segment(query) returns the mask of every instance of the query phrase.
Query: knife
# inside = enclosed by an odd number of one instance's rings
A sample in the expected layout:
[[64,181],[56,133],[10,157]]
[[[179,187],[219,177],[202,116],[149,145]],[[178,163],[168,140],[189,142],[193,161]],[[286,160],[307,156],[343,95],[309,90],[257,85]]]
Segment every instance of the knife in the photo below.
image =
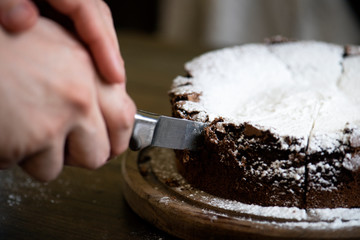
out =
[[131,150],[137,151],[150,146],[154,146],[180,150],[189,150],[193,151],[197,149],[201,143],[201,137],[203,129],[206,125],[205,123],[170,117],[164,116],[160,116],[155,114],[142,111],[139,111],[135,116],[135,122],[129,146]]

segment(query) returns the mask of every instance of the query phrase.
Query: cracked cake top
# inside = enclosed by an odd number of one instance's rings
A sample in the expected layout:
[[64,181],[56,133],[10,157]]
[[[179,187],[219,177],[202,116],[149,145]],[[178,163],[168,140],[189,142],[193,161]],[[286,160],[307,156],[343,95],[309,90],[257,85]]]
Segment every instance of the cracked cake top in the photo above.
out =
[[[185,67],[189,75],[188,77],[177,77],[172,88],[172,94],[194,96],[179,102],[182,110],[190,114],[193,120],[202,121],[212,121],[220,117],[228,122],[240,125],[246,123],[261,131],[269,131],[277,138],[283,149],[288,149],[298,151],[305,151],[309,154],[321,152],[333,152],[340,151],[346,153],[348,148],[359,149],[359,151],[351,151],[349,166],[359,168],[360,162],[360,58],[356,47],[345,47],[327,43],[312,41],[302,41],[277,44],[250,44],[214,51],[203,55],[187,63]],[[289,138],[297,139],[291,143],[285,140]]]

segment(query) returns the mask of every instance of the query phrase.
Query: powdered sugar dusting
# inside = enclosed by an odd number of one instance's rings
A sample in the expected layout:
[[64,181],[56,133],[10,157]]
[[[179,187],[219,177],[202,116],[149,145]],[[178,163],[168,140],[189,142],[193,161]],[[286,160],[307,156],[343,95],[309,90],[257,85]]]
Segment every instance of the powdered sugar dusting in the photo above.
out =
[[168,197],[164,197],[160,198],[159,202],[164,204],[167,205],[168,205],[169,201],[170,203],[170,198]]
[[[203,213],[215,214],[215,216],[228,215],[246,218],[250,221],[260,223],[264,222],[269,223],[270,219],[272,225],[283,228],[323,229],[330,230],[354,227],[360,228],[360,208],[356,208],[312,209],[307,210],[294,207],[265,207],[257,205],[248,204],[216,197],[194,188],[178,173],[174,159],[175,157],[173,151],[167,149],[155,148],[147,153],[151,158],[151,162],[152,170],[159,181],[163,183],[168,188],[186,198],[191,204],[192,200],[196,204],[203,208]],[[166,205],[171,199],[165,195],[158,201]],[[172,182],[169,186],[169,181]]]
[[7,201],[8,205],[8,206],[13,207],[11,206],[16,206],[20,205],[20,204],[22,200],[22,199],[21,195],[13,194],[9,194],[8,197]]
[[259,179],[266,178],[269,176],[275,176],[280,178],[287,179],[289,182],[292,179],[297,182],[299,182],[304,176],[305,171],[305,167],[303,166],[296,168],[295,167],[283,168],[282,165],[286,165],[292,162],[288,160],[276,160],[271,163],[270,167],[267,166],[263,161],[255,162],[252,164],[259,167],[257,169],[251,168],[248,172],[249,174],[257,176]]
[[323,191],[330,191],[338,189],[336,188],[338,187],[333,184],[336,182],[336,177],[340,174],[342,165],[340,161],[336,159],[334,159],[332,164],[331,165],[327,162],[323,161],[313,164],[314,163],[310,163],[307,165],[308,169],[309,187],[315,189]]
[[346,154],[344,159],[343,162],[343,167],[351,171],[358,171],[360,168],[360,152],[352,154],[348,153]]
[[[337,45],[313,41],[304,41],[271,45],[257,44],[250,44],[214,51],[203,55],[187,63],[185,67],[190,74],[191,78],[179,77],[174,81],[172,92],[178,94],[197,92],[202,93],[197,102],[187,101],[180,102],[184,111],[194,114],[192,119],[200,121],[213,120],[218,117],[223,117],[226,121],[238,124],[246,122],[257,126],[265,131],[269,130],[275,135],[279,136],[279,142],[283,144],[283,149],[294,147],[281,140],[287,136],[295,137],[298,141],[296,148],[301,149],[306,147],[308,155],[323,151],[332,152],[348,143],[341,142],[344,130],[349,123],[353,125],[354,130],[359,131],[360,127],[360,68],[360,56],[353,56],[344,58],[344,48]],[[360,138],[358,134],[351,142],[358,143]]]
[[[10,207],[22,208],[22,206],[30,201],[38,202],[38,204],[42,203],[46,203],[55,204],[60,202],[60,195],[53,192],[48,186],[49,183],[42,183],[32,179],[21,170],[18,168],[8,170],[4,170],[1,172],[3,191],[2,193],[7,204]],[[57,180],[65,185],[69,184],[61,180]],[[68,195],[71,192],[67,192]]]

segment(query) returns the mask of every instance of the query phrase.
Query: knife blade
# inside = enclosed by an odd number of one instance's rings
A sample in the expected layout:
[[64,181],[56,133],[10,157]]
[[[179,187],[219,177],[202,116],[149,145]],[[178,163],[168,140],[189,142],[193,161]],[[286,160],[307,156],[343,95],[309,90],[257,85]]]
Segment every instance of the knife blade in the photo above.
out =
[[139,111],[135,116],[135,122],[129,146],[134,151],[140,150],[150,146],[154,146],[180,150],[196,150],[201,143],[201,135],[203,130],[206,125],[205,123],[176,118],[165,116],[159,116],[155,114]]

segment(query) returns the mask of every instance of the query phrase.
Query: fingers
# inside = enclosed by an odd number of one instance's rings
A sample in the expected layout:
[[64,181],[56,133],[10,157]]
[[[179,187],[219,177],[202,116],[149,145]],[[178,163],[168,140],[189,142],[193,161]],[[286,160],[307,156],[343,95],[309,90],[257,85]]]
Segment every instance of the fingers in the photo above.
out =
[[67,138],[66,147],[65,163],[69,165],[87,168],[91,169],[95,169],[103,165],[108,160],[110,153],[110,145],[107,133],[106,126],[100,111],[99,105],[94,101],[90,103],[85,115],[71,130]]
[[124,87],[120,84],[116,84],[110,85],[99,82],[98,84],[103,85],[98,87],[99,103],[102,113],[106,123],[110,141],[111,149],[111,156],[122,154],[128,147],[130,137],[132,132],[134,121],[134,117],[136,112],[136,108],[134,102],[130,98],[126,92]]
[[119,51],[119,43],[118,43],[116,31],[113,22],[113,20],[111,11],[109,7],[104,1],[100,0],[101,1],[97,0],[94,2],[96,3],[98,7],[97,8],[101,17],[102,17],[103,21],[103,22],[110,37],[113,42],[113,43],[117,49],[115,50]]
[[27,29],[31,27],[35,24],[38,17],[38,11],[35,5],[31,1],[27,0],[0,0],[0,24],[7,30],[11,32],[19,32]]
[[125,82],[125,73],[124,64],[120,54],[117,40],[115,30],[113,26],[111,14],[106,4],[101,0],[93,0],[89,1],[79,0],[64,0],[60,1],[56,0],[47,0],[51,5],[60,12],[70,17],[74,22],[76,30],[81,38],[90,49],[93,55],[100,72],[106,81],[112,83],[120,83]]
[[[125,82],[126,78],[124,64],[120,53],[116,34],[110,10],[104,1],[100,0],[64,0],[60,1],[56,0],[47,0],[55,9],[71,18],[75,25],[77,31],[80,37],[90,49],[101,74],[107,82],[112,83],[119,82],[117,83]],[[6,30],[13,32],[19,32],[27,29],[34,25],[38,17],[38,10],[32,1],[28,0],[0,0],[0,23]]]
[[60,173],[63,167],[64,147],[64,140],[55,140],[47,149],[28,157],[21,161],[20,165],[24,170],[26,172],[30,175],[36,179],[40,181],[49,181],[55,179]]

